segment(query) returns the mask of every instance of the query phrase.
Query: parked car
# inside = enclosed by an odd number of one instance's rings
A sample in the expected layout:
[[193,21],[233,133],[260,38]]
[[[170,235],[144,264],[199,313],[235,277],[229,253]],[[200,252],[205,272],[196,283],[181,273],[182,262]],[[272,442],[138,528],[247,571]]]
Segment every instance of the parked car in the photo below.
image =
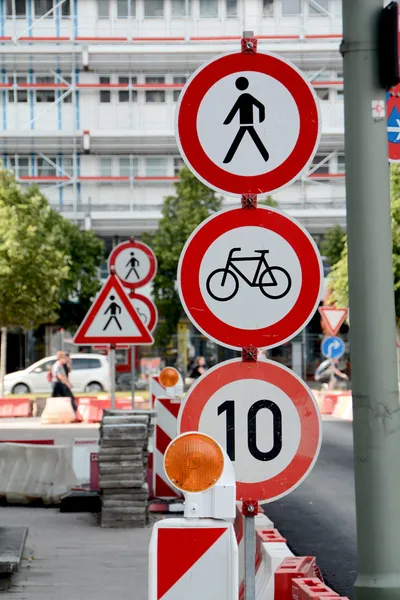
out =
[[[109,389],[109,365],[107,356],[99,354],[80,353],[78,354],[71,354],[72,364],[72,370],[69,376],[74,392],[100,392]],[[5,394],[11,393],[21,395],[29,393],[49,393],[51,390],[51,383],[47,380],[48,373],[56,360],[56,356],[51,356],[43,359],[33,364],[26,369],[7,374],[5,377]]]

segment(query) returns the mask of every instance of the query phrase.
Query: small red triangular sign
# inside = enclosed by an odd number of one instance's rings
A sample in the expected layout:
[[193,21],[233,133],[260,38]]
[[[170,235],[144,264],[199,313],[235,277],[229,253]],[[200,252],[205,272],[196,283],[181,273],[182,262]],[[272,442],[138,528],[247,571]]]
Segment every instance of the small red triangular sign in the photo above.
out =
[[324,307],[320,307],[319,311],[327,327],[332,335],[336,335],[347,316],[348,311],[347,308],[337,308],[330,306],[326,306]]
[[185,528],[167,528],[158,530],[158,546],[157,550],[158,560],[157,597],[160,600],[173,586],[210,548],[224,533],[228,531],[226,527],[216,528],[189,527]]
[[150,345],[155,341],[134,308],[129,298],[115,275],[111,274],[97,296],[74,337],[74,344],[81,345],[113,344]]

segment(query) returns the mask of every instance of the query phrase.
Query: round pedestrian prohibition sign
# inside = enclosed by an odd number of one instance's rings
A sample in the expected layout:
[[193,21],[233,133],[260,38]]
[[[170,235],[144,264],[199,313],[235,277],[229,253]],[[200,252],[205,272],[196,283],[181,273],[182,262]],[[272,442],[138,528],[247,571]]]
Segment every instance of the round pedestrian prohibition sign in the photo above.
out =
[[200,224],[188,239],[181,254],[178,269],[178,288],[184,310],[195,326],[203,333],[217,343],[229,348],[238,349],[248,346],[267,348],[278,346],[297,335],[313,315],[319,304],[323,282],[323,269],[317,247],[308,232],[298,223],[286,215],[266,207],[246,210],[238,208],[221,211],[212,215]]
[[322,430],[318,406],[310,390],[300,378],[287,368],[273,361],[243,362],[238,358],[215,366],[198,379],[190,389],[179,412],[178,429],[180,433],[196,431],[209,435],[224,447],[234,466],[236,478],[238,500],[252,498],[264,502],[273,501],[293,491],[310,473],[319,454]]
[[113,266],[116,274],[125,287],[132,289],[144,286],[152,280],[157,270],[157,261],[154,253],[151,248],[142,242],[134,241],[128,241],[120,244],[113,249],[109,256],[108,265],[109,271]]
[[186,163],[193,173],[207,185],[218,191],[229,195],[254,194],[261,195],[274,192],[290,184],[301,174],[316,152],[320,137],[320,118],[316,96],[312,87],[297,68],[289,62],[272,54],[259,52],[252,55],[241,53],[229,53],[215,58],[198,69],[187,82],[179,98],[176,116],[176,135],[179,148]]

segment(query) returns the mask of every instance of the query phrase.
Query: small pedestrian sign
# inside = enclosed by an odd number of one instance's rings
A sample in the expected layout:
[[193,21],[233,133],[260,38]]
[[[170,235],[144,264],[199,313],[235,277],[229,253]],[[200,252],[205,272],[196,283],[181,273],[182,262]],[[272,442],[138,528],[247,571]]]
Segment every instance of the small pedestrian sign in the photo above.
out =
[[110,272],[113,267],[116,274],[124,286],[133,290],[146,285],[152,280],[156,272],[157,266],[157,261],[154,253],[149,246],[141,242],[131,239],[130,241],[124,242],[115,247],[110,254],[108,264]]
[[154,341],[148,329],[134,307],[130,299],[122,287],[116,275],[111,274],[89,310],[74,339],[75,345],[110,344],[152,345]]

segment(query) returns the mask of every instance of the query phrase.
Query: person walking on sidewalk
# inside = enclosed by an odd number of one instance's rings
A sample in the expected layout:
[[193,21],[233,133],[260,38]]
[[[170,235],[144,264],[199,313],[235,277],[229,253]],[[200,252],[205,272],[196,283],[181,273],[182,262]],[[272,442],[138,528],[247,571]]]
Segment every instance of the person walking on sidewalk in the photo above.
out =
[[77,412],[77,408],[76,401],[74,395],[72,391],[72,385],[69,379],[69,376],[72,370],[72,361],[69,353],[65,353],[65,362],[63,365],[64,369],[68,382],[70,386],[66,388],[66,395],[70,397],[71,399],[71,404],[73,409],[75,413]]
[[[64,351],[57,352],[57,359],[52,368],[52,374],[53,386],[52,397],[71,397],[72,392],[71,390],[72,386],[67,376],[65,366],[67,360]],[[71,399],[71,404],[76,412],[74,404]]]

